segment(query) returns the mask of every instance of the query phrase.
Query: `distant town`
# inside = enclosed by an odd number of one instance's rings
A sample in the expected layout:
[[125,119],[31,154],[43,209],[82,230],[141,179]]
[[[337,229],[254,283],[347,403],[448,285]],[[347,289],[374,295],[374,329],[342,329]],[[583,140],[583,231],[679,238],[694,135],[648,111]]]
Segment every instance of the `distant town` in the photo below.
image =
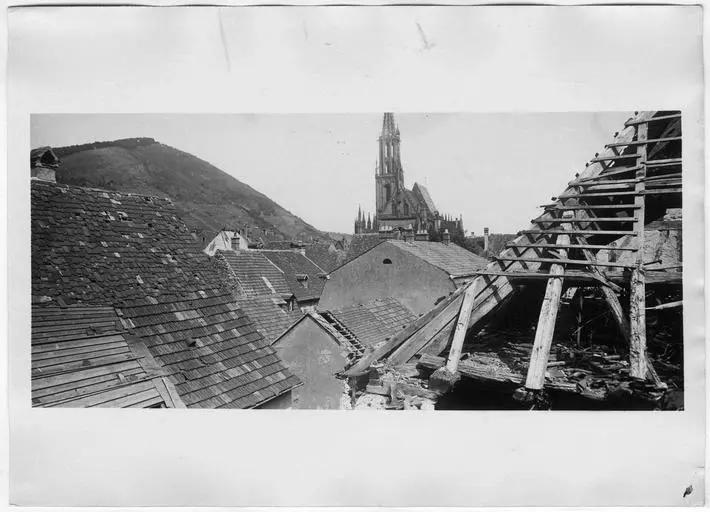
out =
[[475,236],[466,231],[463,214],[448,211],[445,197],[433,198],[426,186],[415,182],[408,188],[400,150],[401,134],[395,113],[384,113],[376,147],[373,187],[375,211],[355,211],[351,233],[325,233],[206,161],[146,137],[59,147],[39,147],[31,150],[32,302],[32,405],[36,407],[84,407],[453,410],[521,409],[530,410],[683,410],[682,203],[682,119],[679,111],[642,111],[629,118],[604,148],[589,147],[591,157],[541,209],[536,219],[520,219],[520,232],[496,233],[494,225]]

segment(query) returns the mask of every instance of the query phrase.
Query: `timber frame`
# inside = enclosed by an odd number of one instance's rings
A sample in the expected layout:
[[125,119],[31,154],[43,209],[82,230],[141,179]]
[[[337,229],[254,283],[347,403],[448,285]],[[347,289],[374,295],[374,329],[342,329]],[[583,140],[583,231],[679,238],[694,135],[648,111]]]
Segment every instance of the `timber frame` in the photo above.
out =
[[[651,261],[644,261],[644,232],[647,225],[664,217],[663,205],[680,206],[682,201],[681,113],[677,111],[651,112],[636,113],[614,137],[613,142],[604,147],[550,204],[542,205],[543,212],[496,258],[468,284],[448,297],[432,310],[375,351],[368,353],[344,374],[351,376],[363,375],[378,360],[391,367],[403,365],[417,355],[429,364],[448,349],[448,356],[441,360],[446,372],[456,374],[466,334],[479,329],[489,316],[509,299],[522,283],[545,281],[546,285],[524,388],[527,394],[539,393],[545,386],[545,375],[563,284],[568,287],[596,287],[601,291],[628,351],[631,377],[660,389],[664,387],[646,353],[645,292],[647,284],[679,284],[682,280],[682,266],[660,268]],[[628,309],[622,306],[619,295],[630,297]],[[609,255],[625,254],[624,263],[618,263]],[[630,240],[628,244],[618,245],[620,239]]]

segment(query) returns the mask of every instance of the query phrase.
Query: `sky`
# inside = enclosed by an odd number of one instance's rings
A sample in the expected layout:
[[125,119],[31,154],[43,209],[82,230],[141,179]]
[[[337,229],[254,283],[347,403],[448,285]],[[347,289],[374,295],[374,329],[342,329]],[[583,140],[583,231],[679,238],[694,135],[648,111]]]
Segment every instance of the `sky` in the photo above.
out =
[[[363,114],[36,114],[31,117],[31,146],[62,146],[132,137],[150,137],[207,161],[261,192],[320,230],[351,233],[359,205],[367,212],[375,212],[374,173],[383,113]],[[457,217],[462,214],[466,231],[479,235],[486,226],[493,233],[513,233],[525,228],[540,211],[537,207],[562,191],[575,174],[620,131],[632,112],[606,112],[602,113],[509,113],[495,114],[455,113],[394,113],[401,132],[401,155],[406,187],[411,188],[415,182],[425,185],[439,211]]]

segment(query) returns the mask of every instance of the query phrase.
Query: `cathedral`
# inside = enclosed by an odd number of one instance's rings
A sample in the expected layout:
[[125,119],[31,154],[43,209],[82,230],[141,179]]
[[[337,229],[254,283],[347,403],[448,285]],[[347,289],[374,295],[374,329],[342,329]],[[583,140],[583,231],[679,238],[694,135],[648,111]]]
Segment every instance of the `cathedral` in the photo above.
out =
[[443,230],[448,230],[450,234],[464,236],[462,216],[457,219],[439,213],[427,189],[416,182],[410,190],[405,187],[403,170],[400,157],[400,132],[395,122],[393,113],[384,113],[382,132],[379,138],[379,153],[375,171],[376,211],[374,215],[366,214],[359,208],[354,227],[355,234],[370,233],[393,229],[406,230],[410,229],[416,232],[428,231],[432,240],[438,240]]

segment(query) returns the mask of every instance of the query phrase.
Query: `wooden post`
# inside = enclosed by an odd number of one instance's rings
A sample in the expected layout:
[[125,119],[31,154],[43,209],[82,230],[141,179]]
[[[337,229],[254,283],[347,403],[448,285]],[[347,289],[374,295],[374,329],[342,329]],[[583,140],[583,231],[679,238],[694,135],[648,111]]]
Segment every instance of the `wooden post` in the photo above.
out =
[[584,294],[584,288],[580,287],[576,290],[577,299],[576,318],[577,331],[576,334],[576,344],[577,348],[581,347],[582,341],[583,316]]
[[477,279],[469,284],[464,296],[456,325],[452,344],[446,366],[447,370],[453,374],[457,372],[458,363],[461,356],[463,343],[467,332],[472,309],[477,293],[478,286],[475,285],[482,281]]
[[630,314],[631,326],[630,349],[630,377],[638,379],[646,379],[648,368],[646,362],[646,336],[645,313],[645,277],[643,268],[639,266],[632,272],[631,283]]
[[[630,343],[629,347],[630,353],[630,377],[640,379],[646,379],[648,368],[646,362],[646,336],[645,313],[645,277],[643,269],[644,259],[645,212],[645,187],[647,148],[646,144],[641,144],[637,147],[638,163],[639,168],[636,172],[637,182],[635,188],[636,195],[634,204],[637,208],[637,220],[634,224],[634,230],[637,234],[636,239],[638,250],[636,256],[636,267],[632,273],[630,288]],[[648,139],[648,124],[644,123],[637,126],[637,141],[644,141]]]
[[[539,390],[543,389],[546,370],[555,327],[556,319],[559,307],[564,276],[564,264],[552,264],[550,268],[550,274],[559,275],[548,280],[546,290],[539,317],[525,385],[528,390]],[[559,234],[555,243],[562,245],[566,245],[570,243],[569,235]],[[567,250],[562,248],[558,250],[561,258],[567,258]],[[574,216],[573,212],[567,211],[562,218]],[[566,229],[570,229],[570,224],[561,224]]]

